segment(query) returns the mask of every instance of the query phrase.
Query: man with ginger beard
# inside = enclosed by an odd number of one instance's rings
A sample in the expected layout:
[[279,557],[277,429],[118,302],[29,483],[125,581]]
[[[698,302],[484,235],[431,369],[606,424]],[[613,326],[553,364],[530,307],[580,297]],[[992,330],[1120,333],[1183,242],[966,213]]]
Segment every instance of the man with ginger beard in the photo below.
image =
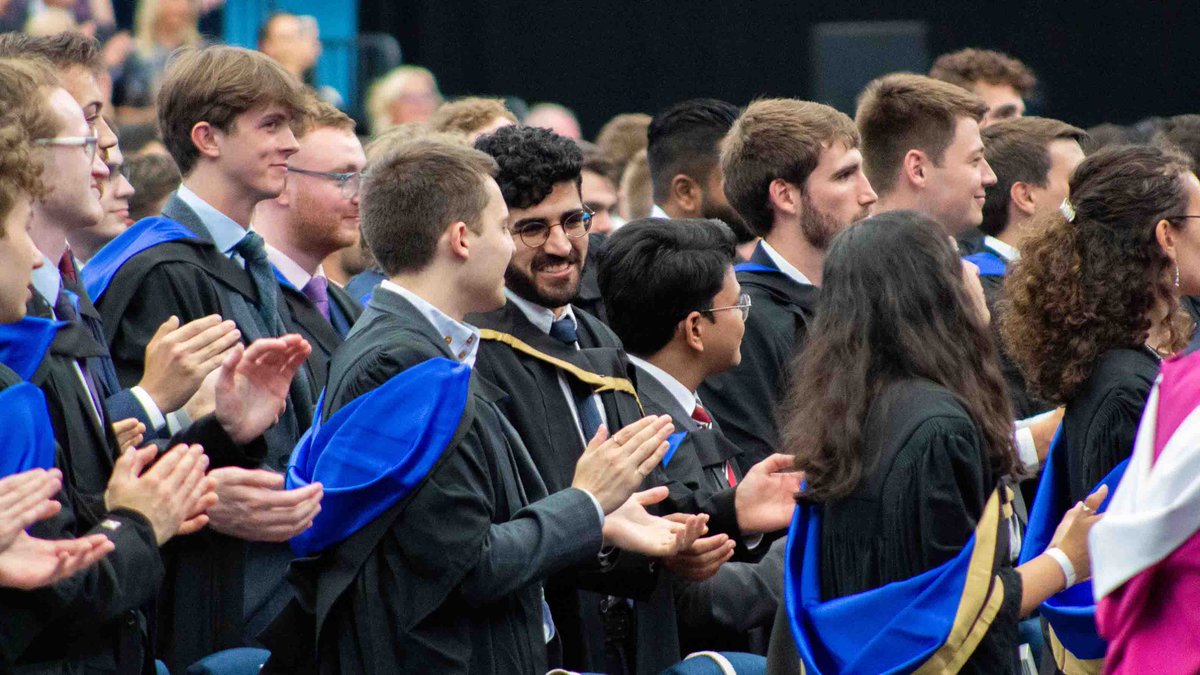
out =
[[311,117],[298,136],[299,151],[289,158],[289,172],[286,187],[278,197],[258,203],[254,216],[254,225],[267,242],[267,255],[274,268],[286,307],[283,316],[288,329],[303,336],[314,348],[308,362],[314,396],[324,388],[329,361],[362,311],[362,307],[336,283],[329,283],[321,262],[343,248],[359,245],[361,182],[366,160],[361,144],[355,135],[353,120],[327,103],[316,102]]
[[877,197],[864,173],[858,133],[848,116],[822,104],[790,99],[766,99],[753,102],[734,123],[725,142],[721,157],[725,193],[759,241],[748,261],[735,267],[739,282],[754,304],[746,323],[741,362],[735,369],[708,378],[699,391],[712,416],[720,423],[726,436],[743,451],[739,461],[744,471],[771,455],[780,446],[774,411],[787,389],[791,361],[803,346],[816,303],[825,251],[835,235],[864,216]]

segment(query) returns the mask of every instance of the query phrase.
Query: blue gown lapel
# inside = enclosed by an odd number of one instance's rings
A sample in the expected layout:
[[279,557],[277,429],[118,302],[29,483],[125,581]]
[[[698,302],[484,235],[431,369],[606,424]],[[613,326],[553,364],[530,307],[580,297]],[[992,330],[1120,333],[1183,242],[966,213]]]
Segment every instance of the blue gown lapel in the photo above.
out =
[[100,250],[84,267],[80,274],[86,290],[93,302],[98,302],[109,286],[122,266],[138,254],[161,244],[182,239],[198,239],[198,235],[181,223],[166,217],[159,216],[142,219],[126,230]]

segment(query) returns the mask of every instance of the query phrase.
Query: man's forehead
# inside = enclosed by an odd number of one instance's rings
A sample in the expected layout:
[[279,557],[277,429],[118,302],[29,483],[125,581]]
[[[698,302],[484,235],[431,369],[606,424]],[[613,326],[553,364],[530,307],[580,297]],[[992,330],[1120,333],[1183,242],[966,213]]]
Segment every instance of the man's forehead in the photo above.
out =
[[82,107],[99,106],[103,105],[102,95],[95,74],[88,68],[78,65],[73,65],[63,69],[59,72],[61,84]]
[[59,119],[64,129],[69,131],[78,128],[86,128],[86,120],[79,104],[66,89],[61,87],[53,90],[49,96],[49,100]]

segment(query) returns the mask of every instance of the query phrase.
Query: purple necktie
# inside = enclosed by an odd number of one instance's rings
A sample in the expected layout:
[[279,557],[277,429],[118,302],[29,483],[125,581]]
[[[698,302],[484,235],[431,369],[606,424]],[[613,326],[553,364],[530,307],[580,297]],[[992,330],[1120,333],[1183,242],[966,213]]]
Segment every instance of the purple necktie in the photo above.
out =
[[322,276],[313,276],[302,290],[303,294],[309,299],[326,320],[330,320],[330,312],[327,285],[328,283],[326,278]]

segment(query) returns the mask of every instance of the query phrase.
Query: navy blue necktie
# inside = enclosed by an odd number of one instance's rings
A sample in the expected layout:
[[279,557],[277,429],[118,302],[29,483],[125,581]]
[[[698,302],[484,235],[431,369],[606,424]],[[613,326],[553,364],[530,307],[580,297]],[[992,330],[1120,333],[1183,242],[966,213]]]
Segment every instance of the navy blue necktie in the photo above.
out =
[[[602,419],[595,403],[592,399],[594,392],[590,391],[581,395],[577,392],[579,388],[578,383],[567,382],[572,392],[578,413],[580,425],[586,441],[590,441],[602,424]],[[551,326],[549,335],[573,348],[577,347],[577,329],[573,318],[568,316],[554,321]]]
[[244,259],[246,271],[250,274],[258,295],[259,301],[257,309],[269,334],[276,336],[284,334],[278,314],[278,283],[267,256],[264,240],[256,232],[250,231],[234,247],[233,251]]

